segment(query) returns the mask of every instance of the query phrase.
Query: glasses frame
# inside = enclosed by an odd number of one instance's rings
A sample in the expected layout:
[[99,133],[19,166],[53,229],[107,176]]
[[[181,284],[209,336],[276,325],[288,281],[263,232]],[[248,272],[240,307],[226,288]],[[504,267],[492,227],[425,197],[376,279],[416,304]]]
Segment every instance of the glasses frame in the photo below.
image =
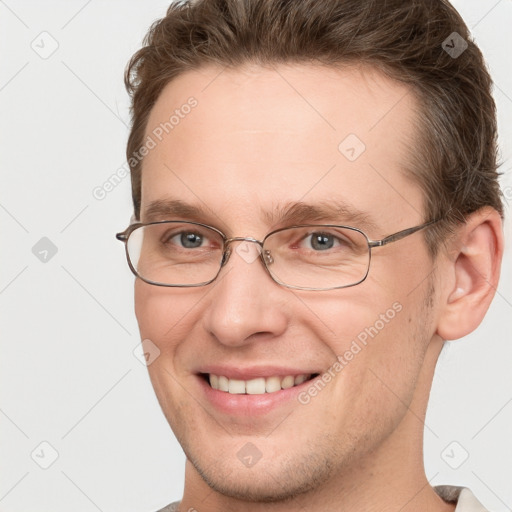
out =
[[[169,220],[144,223],[138,222],[131,224],[123,231],[116,234],[117,239],[125,244],[125,253],[129,267],[134,275],[148,284],[165,287],[195,287],[206,286],[216,280],[222,269],[227,263],[232,252],[230,244],[235,241],[246,241],[256,243],[261,247],[259,258],[272,280],[278,284],[287,288],[308,291],[325,291],[355,286],[366,280],[370,270],[373,248],[381,247],[400,240],[417,232],[435,224],[442,219],[437,219],[393,233],[379,240],[371,240],[365,232],[358,228],[351,226],[331,224],[308,224],[292,225],[274,230],[267,234],[261,241],[252,237],[235,237],[229,238],[220,230],[210,225],[194,221],[178,220]],[[324,288],[301,287],[285,284],[273,275],[268,266],[272,263],[270,254],[265,254],[264,243],[273,234],[289,229],[302,227],[335,228],[342,228],[352,230],[361,233],[367,241],[369,254],[367,270],[365,274],[360,280],[353,284]],[[177,223],[185,223],[199,226],[210,229],[219,234],[223,240],[223,247],[221,263],[218,272],[211,280],[196,284],[166,284],[152,281],[141,276],[133,266],[128,252],[128,241],[131,234],[137,229],[145,226],[163,224]]]

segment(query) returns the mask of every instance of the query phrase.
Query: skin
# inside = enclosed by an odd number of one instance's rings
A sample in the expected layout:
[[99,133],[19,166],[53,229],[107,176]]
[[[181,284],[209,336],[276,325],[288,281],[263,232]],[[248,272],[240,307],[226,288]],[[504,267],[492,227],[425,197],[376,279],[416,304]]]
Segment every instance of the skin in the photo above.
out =
[[[498,279],[502,249],[501,220],[492,208],[471,215],[433,262],[421,232],[373,251],[370,274],[363,283],[349,288],[320,292],[293,290],[275,284],[258,260],[249,264],[234,251],[215,283],[199,288],[163,288],[135,280],[136,314],[142,338],[157,344],[161,354],[149,367],[150,378],[164,413],[187,456],[185,488],[180,510],[225,511],[349,510],[354,511],[450,511],[455,507],[442,501],[429,485],[424,474],[422,450],[425,413],[435,365],[445,339],[459,338],[477,327],[489,305]],[[410,90],[371,69],[361,67],[329,68],[307,65],[283,65],[267,68],[252,66],[232,70],[208,67],[182,74],[165,88],[149,116],[147,135],[193,95],[199,103],[143,160],[141,221],[150,202],[159,199],[179,199],[210,210],[200,221],[219,228],[228,236],[250,236],[260,239],[281,224],[260,217],[260,211],[291,201],[317,202],[332,199],[344,200],[374,219],[368,235],[372,240],[424,222],[422,191],[407,175],[408,150],[414,147],[418,124],[417,103]],[[396,302],[402,309],[306,406],[294,400],[260,417],[247,418],[220,413],[202,395],[194,370],[200,365],[219,363],[229,365],[274,364],[327,370],[365,327],[371,326]],[[351,132],[364,142],[366,150],[352,163],[338,150],[338,145]],[[249,441],[261,452],[261,459],[252,467],[243,466],[236,453]],[[332,222],[344,223],[344,218],[331,218]]]

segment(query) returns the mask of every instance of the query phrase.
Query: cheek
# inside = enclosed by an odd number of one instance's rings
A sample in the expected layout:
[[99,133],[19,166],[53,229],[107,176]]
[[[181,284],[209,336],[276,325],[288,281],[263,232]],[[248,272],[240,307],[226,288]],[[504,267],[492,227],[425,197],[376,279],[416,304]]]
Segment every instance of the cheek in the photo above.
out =
[[164,412],[176,411],[184,406],[181,386],[177,382],[176,376],[182,377],[183,370],[180,365],[182,348],[195,320],[194,314],[198,307],[194,308],[200,301],[201,295],[188,290],[184,290],[153,286],[137,279],[135,283],[135,312],[139,328],[141,340],[149,340],[159,349],[159,354],[147,367],[150,378],[157,397]]
[[196,290],[176,289],[154,286],[137,279],[135,283],[135,312],[140,331],[141,339],[149,339],[156,344],[163,354],[173,350],[190,330],[190,325],[194,323],[197,306],[200,302],[201,296]]
[[381,337],[385,332],[390,330],[400,319],[402,307],[400,303],[393,298],[398,295],[385,289],[378,284],[369,279],[356,287],[339,290],[309,298],[305,296],[301,298],[306,307],[303,314],[315,323],[315,328],[320,339],[329,344],[336,355],[341,355],[350,348],[352,341],[357,341],[363,347],[376,337]]
[[[368,284],[374,293],[366,293],[362,284],[360,291],[353,289],[349,300],[340,295],[337,300],[326,298],[325,302],[307,305],[325,322],[317,322],[317,333],[330,348],[332,360],[338,361],[337,372],[341,378],[336,380],[337,393],[344,395],[349,402],[356,403],[365,411],[369,409],[382,410],[384,404],[389,407],[392,402],[397,402],[395,393],[406,401],[411,399],[427,346],[432,334],[424,306],[424,287],[420,287],[415,293],[408,296],[404,290],[396,288],[383,290],[370,280]],[[332,331],[326,336],[326,326]]]

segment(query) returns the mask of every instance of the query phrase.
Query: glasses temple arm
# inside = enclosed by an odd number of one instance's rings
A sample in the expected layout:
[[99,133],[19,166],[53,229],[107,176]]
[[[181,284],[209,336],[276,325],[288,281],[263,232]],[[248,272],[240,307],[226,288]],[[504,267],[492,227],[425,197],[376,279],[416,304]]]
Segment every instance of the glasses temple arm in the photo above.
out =
[[397,241],[425,228],[436,223],[441,219],[430,221],[424,224],[403,230],[396,233],[390,235],[380,240],[373,240],[369,241],[370,247],[378,247],[383,246],[392,242]]

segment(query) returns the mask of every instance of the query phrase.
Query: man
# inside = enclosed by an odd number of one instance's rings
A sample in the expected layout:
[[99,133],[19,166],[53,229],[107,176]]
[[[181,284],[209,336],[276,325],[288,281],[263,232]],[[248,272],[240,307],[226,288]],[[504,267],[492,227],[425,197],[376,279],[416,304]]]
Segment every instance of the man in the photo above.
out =
[[135,275],[136,312],[142,339],[158,356],[149,363],[149,375],[163,411],[187,457],[183,498],[161,510],[210,511],[450,511],[467,512],[484,510],[469,489],[430,486],[425,476],[422,453],[424,419],[435,366],[444,341],[465,336],[479,325],[495,293],[503,250],[502,209],[496,170],[496,124],[490,77],[462,19],[446,1],[246,0],[202,0],[172,4],[165,18],[155,23],[127,71],[127,84],[133,100],[133,122],[127,153],[132,175],[134,222],[118,238],[126,242],[128,261]]

